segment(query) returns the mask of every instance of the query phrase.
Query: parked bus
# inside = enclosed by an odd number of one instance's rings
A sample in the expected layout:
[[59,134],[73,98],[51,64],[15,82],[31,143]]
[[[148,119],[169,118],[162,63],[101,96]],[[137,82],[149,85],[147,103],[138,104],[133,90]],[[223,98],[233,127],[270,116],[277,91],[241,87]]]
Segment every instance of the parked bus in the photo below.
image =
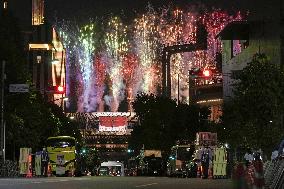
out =
[[47,140],[47,151],[49,156],[49,160],[51,164],[51,170],[53,175],[67,175],[71,174],[74,175],[76,170],[75,159],[76,161],[76,141],[74,137],[66,136],[58,136],[54,137],[49,137]]

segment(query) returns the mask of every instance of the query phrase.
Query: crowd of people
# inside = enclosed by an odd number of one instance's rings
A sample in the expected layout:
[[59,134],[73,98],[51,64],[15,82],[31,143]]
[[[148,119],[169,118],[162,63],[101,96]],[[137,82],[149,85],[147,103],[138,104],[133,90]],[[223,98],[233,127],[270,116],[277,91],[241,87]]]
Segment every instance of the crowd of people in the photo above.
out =
[[[235,166],[233,178],[234,179],[236,184],[236,188],[247,188],[247,185],[253,185],[253,187],[258,188],[263,188],[265,183],[264,176],[264,166],[263,166],[265,161],[269,160],[269,159],[265,157],[261,149],[255,150],[250,149],[252,148],[248,148],[242,159],[239,159]],[[280,144],[275,147],[272,152],[270,158],[271,162],[277,162],[278,160],[283,158],[284,154],[284,140],[282,140]],[[241,162],[245,162],[244,164]]]

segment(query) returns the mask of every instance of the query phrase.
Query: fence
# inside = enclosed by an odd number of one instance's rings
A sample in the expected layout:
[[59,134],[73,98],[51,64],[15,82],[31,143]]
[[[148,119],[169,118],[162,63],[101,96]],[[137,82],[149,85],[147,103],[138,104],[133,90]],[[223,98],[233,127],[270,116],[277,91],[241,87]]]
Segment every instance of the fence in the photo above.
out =
[[282,158],[274,162],[268,161],[265,165],[264,167],[265,173],[264,172],[265,184],[267,189],[283,189],[284,187],[284,159]]
[[6,160],[5,163],[1,162],[0,165],[0,177],[18,177],[19,175],[19,167],[18,163],[14,161]]

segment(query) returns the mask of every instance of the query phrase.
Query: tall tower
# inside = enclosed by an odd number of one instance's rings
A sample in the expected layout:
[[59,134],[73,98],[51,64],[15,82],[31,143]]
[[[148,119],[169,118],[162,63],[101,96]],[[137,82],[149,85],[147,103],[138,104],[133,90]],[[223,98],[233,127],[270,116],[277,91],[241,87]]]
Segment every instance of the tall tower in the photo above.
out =
[[32,25],[39,25],[44,24],[44,0],[32,0]]

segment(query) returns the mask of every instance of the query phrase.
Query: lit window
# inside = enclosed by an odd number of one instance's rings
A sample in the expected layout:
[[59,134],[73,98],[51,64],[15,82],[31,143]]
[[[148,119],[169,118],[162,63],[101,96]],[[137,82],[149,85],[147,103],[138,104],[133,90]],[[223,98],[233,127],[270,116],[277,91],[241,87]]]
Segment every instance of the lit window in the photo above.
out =
[[232,40],[231,44],[232,46],[231,45],[232,58],[239,54],[245,49],[249,46],[249,40]]
[[240,52],[241,54],[242,48],[242,44],[241,46],[240,40],[233,40],[233,57],[239,54]]
[[37,63],[41,63],[41,56],[37,56]]
[[8,2],[6,1],[4,1],[4,6],[3,4],[5,10],[6,9],[8,8]]

